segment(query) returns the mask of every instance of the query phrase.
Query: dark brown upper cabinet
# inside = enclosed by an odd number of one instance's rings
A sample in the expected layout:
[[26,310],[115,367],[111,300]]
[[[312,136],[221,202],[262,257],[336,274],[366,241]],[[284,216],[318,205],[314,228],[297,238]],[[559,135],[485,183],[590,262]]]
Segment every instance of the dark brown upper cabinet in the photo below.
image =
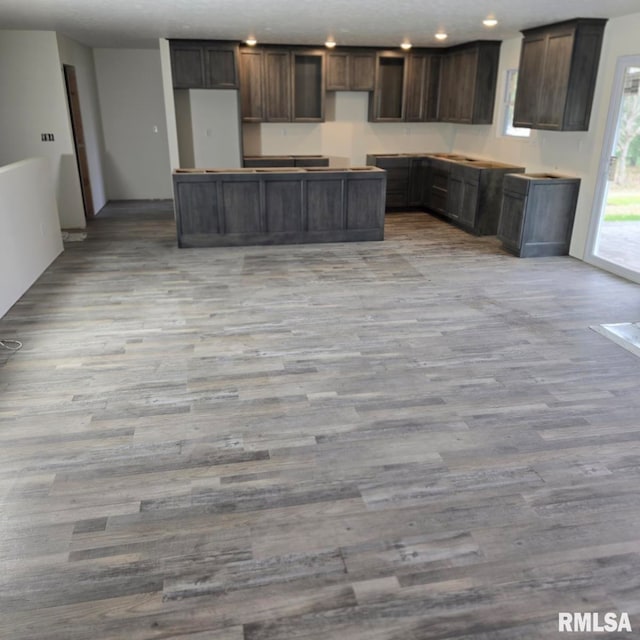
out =
[[202,88],[209,89],[235,89],[239,88],[238,59],[238,47],[236,43],[230,42],[207,41],[203,42],[195,41],[177,41],[170,42],[173,84],[176,89]]
[[606,19],[577,19],[522,31],[523,35],[514,113],[514,126],[538,129],[562,131],[584,131],[588,128]]
[[291,62],[289,49],[265,49],[264,54],[265,120],[269,122],[289,122],[291,118]]
[[292,95],[292,121],[297,122],[315,122],[324,121],[325,93],[325,51],[318,50],[294,49],[291,53],[292,77],[293,88]]
[[499,59],[500,41],[479,41],[448,49],[443,56],[441,64],[439,94],[439,121],[466,124],[492,124],[493,116]]
[[370,97],[369,106],[369,120],[376,122],[395,122],[404,120],[405,108],[405,93],[407,78],[407,57],[402,53],[391,51],[378,51],[376,55],[375,84],[374,90]]
[[242,119],[246,122],[315,122],[324,121],[325,93],[325,58],[323,50],[313,49],[270,47],[241,47],[240,52],[240,86]]
[[373,91],[375,80],[375,68],[376,56],[375,51],[359,50],[348,50],[343,49],[329,51],[326,55],[327,62],[326,91]]
[[440,54],[418,53],[411,53],[407,58],[407,80],[405,114],[405,120],[409,122],[419,122],[436,121],[438,117],[438,90],[441,58]]
[[244,122],[262,122],[265,118],[264,80],[263,63],[263,51],[255,48],[241,48],[239,58],[240,90],[241,114]]

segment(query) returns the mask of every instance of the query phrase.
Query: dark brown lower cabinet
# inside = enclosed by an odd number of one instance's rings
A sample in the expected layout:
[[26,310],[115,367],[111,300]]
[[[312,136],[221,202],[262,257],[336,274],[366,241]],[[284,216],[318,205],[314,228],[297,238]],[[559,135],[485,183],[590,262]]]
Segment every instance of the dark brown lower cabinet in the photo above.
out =
[[553,174],[540,173],[530,174],[505,175],[501,210],[497,236],[507,250],[520,257],[532,257],[568,255],[580,183],[580,179],[572,177]]
[[452,162],[449,177],[447,196],[447,209],[445,215],[454,221],[463,228],[477,235],[493,235],[497,233],[502,197],[502,187],[504,176],[509,173],[524,172],[524,167],[501,167],[488,163],[479,161],[468,164]]
[[429,210],[442,215],[446,215],[447,213],[449,178],[451,163],[436,159],[430,160],[430,173],[425,191],[425,195],[423,201],[424,206]]
[[369,167],[348,169],[315,168],[303,169],[294,168],[221,170],[177,170],[173,176],[178,247],[203,247],[327,242],[364,241],[384,240],[384,204],[386,173],[379,169]]
[[412,157],[400,154],[391,154],[389,155],[367,155],[366,161],[368,166],[375,166],[385,170],[387,173],[387,181],[385,205],[387,209],[403,209],[408,206],[409,190],[409,182]]
[[371,154],[367,156],[367,164],[385,169],[387,174],[386,208],[392,210],[414,208],[424,209],[444,216],[464,229],[478,235],[496,235],[502,195],[502,184],[505,174],[525,172],[525,168],[493,161],[467,157],[462,155],[441,153],[443,154]]
[[264,168],[287,167],[329,167],[329,159],[327,156],[315,155],[310,155],[298,156],[293,155],[289,156],[244,156],[242,165],[246,168]]

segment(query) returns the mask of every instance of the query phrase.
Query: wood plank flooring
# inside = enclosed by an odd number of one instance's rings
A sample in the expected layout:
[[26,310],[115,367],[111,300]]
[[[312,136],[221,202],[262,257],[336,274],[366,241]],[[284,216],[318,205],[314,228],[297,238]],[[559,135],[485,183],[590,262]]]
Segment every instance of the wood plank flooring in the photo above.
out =
[[0,637],[15,640],[300,640],[532,640],[558,637],[558,611],[628,611],[634,632],[623,637],[640,637],[640,359],[590,329],[590,325],[640,320],[640,288],[568,257],[521,260],[504,253],[494,238],[476,238],[424,214],[387,215],[385,242],[189,250],[177,250],[172,215],[164,204],[117,203],[91,223],[86,242],[74,242],[0,322],[0,338],[22,340],[21,352],[0,355]]

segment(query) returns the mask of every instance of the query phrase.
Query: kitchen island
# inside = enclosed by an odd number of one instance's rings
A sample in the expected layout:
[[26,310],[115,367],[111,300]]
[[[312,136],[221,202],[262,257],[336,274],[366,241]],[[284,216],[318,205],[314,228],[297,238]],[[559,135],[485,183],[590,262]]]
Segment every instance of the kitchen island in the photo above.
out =
[[346,169],[322,168],[225,169],[178,169],[173,174],[173,183],[178,247],[204,247],[383,240],[386,181],[386,171],[375,167],[357,167]]

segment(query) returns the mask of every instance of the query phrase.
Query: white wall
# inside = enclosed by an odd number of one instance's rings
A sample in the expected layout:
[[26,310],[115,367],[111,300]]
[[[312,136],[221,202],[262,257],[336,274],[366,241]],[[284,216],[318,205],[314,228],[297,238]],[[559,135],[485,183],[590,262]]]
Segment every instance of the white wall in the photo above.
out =
[[366,154],[433,151],[448,151],[451,147],[454,129],[449,123],[368,123],[368,92],[336,92],[327,94],[327,120],[323,123],[312,124],[294,123],[279,124],[275,123],[244,124],[244,155],[318,154],[332,157],[332,165],[349,166],[365,165]]
[[[86,225],[67,103],[62,67],[55,33],[44,31],[0,31],[0,159],[0,166],[32,157],[44,157],[49,158],[61,227],[66,228],[84,228]],[[41,142],[41,133],[54,133],[54,142]]]
[[44,158],[34,158],[11,164],[0,168],[0,249],[0,318],[4,315],[63,250],[55,193],[53,187],[50,161]]
[[466,153],[475,154],[525,165],[528,171],[555,170],[580,177],[581,185],[570,252],[574,257],[584,258],[603,141],[617,57],[623,55],[640,54],[640,13],[611,20],[606,25],[603,45],[589,129],[587,132],[558,132],[532,131],[529,139],[503,137],[500,133],[503,111],[503,95],[506,69],[518,68],[521,38],[502,42],[496,108],[493,126],[482,127],[472,126],[456,126],[452,150]]
[[238,168],[242,166],[240,141],[240,133],[238,92],[233,90],[217,90],[198,89],[189,91],[191,116],[194,162],[194,166],[208,168]]
[[171,168],[164,100],[163,80],[159,50],[105,49],[94,49],[94,55],[96,68],[99,100],[105,143],[104,167],[107,199],[111,200],[172,198]]
[[91,185],[93,207],[95,214],[106,204],[106,194],[103,173],[103,163],[104,147],[101,118],[99,107],[93,50],[61,34],[57,34],[58,49],[61,63],[74,66],[76,75],[84,135]]

